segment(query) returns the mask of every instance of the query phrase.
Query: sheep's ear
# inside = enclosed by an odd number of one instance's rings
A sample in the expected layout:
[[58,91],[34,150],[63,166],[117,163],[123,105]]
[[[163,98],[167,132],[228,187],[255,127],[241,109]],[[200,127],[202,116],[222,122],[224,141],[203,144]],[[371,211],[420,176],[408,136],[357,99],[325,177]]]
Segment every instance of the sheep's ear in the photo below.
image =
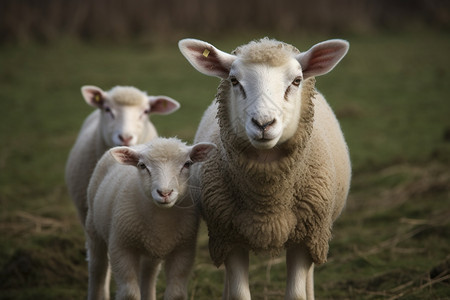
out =
[[205,143],[198,143],[193,146],[189,155],[192,162],[201,162],[207,160],[210,155],[212,150],[213,150],[217,149],[216,145],[212,143],[208,143],[204,142]]
[[305,79],[309,77],[322,75],[327,73],[333,69],[338,63],[346,54],[349,48],[349,44],[346,40],[335,39],[322,42],[315,45],[307,51],[297,55],[296,59],[298,60],[302,68],[303,76]]
[[97,108],[101,108],[103,105],[106,94],[101,88],[94,86],[83,86],[81,89],[82,94],[85,100],[89,105]]
[[194,39],[184,39],[178,42],[179,48],[181,52],[192,65],[200,72],[206,75],[219,77],[220,78],[228,78],[229,72],[232,64],[237,57],[217,49],[212,45],[206,42]]
[[128,165],[137,166],[138,163],[140,159],[139,154],[134,150],[130,148],[125,146],[120,146],[122,147],[115,147],[109,150],[110,154],[112,155],[115,160],[121,164]]
[[164,115],[169,114],[179,109],[180,105],[177,101],[169,97],[165,96],[149,96],[148,99],[149,99],[150,107],[150,114],[160,114]]

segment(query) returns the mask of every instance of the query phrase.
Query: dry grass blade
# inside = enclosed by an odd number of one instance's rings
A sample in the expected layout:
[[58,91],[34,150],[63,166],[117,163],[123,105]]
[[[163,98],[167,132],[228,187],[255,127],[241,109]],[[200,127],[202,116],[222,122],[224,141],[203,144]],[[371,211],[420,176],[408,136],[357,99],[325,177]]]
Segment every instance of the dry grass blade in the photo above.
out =
[[433,285],[450,279],[450,274],[446,274],[445,276],[439,276],[430,280],[429,280],[425,283],[418,286],[419,287],[414,287],[404,290],[406,288],[410,286],[415,282],[412,281],[407,283],[399,286],[390,290],[389,289],[389,293],[394,292],[401,291],[401,292],[387,299],[388,300],[395,300],[400,298],[408,294],[413,294],[417,292]]
[[[400,218],[399,223],[405,223],[414,227],[404,232],[398,233],[394,236],[388,239],[365,251],[361,251],[355,247],[353,251],[355,252],[340,258],[332,257],[328,259],[329,263],[334,261],[345,262],[353,260],[358,257],[365,258],[372,255],[375,255],[385,250],[390,249],[394,249],[400,243],[407,240],[428,229],[434,227],[444,226],[450,222],[450,210],[442,212],[440,215],[432,216],[429,220],[421,219]],[[400,252],[402,251],[400,248]]]
[[16,211],[12,217],[13,221],[5,221],[0,225],[1,230],[7,232],[16,234],[28,233],[32,233],[34,234],[54,232],[58,230],[64,229],[69,226],[64,222],[51,218],[34,215],[30,213],[23,211]]

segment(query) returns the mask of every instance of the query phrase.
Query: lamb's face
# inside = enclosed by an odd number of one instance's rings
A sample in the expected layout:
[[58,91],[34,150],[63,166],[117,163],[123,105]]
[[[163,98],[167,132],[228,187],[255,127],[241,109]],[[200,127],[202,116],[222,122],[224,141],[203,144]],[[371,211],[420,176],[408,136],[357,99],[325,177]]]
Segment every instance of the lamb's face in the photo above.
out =
[[106,92],[95,86],[83,86],[82,93],[87,103],[99,109],[101,115],[99,124],[103,140],[108,147],[121,146],[130,146],[146,142],[148,138],[149,115],[154,113],[159,114],[168,114],[178,109],[180,105],[177,101],[165,96],[149,96],[145,93],[133,87],[126,87],[118,86]]
[[106,145],[110,147],[117,146],[130,146],[135,145],[142,140],[143,133],[150,113],[150,103],[144,99],[138,104],[132,105],[121,105],[109,100],[105,100],[101,110],[101,119],[100,124],[103,138]]
[[148,198],[153,200],[156,205],[160,207],[171,208],[179,199],[180,195],[184,195],[186,192],[189,176],[189,170],[192,163],[189,157],[189,153],[187,151],[177,159],[171,159],[165,160],[160,158],[156,160],[151,158],[147,159],[142,159],[137,165],[139,172],[143,189]]
[[201,162],[208,158],[208,155],[211,150],[216,148],[214,144],[208,143],[199,143],[193,146],[188,146],[177,139],[156,138],[147,144],[131,148],[127,147],[115,147],[109,151],[119,163],[135,166],[138,170],[142,190],[148,199],[152,199],[157,206],[165,208],[169,208],[173,206],[185,196],[187,191],[191,165],[197,162]]
[[302,71],[299,62],[293,57],[281,65],[275,66],[267,64],[247,62],[244,60],[238,59],[232,64],[228,79],[231,84],[230,114],[233,118],[230,123],[234,126],[235,132],[248,140],[256,149],[269,149],[287,140],[294,134],[297,127],[301,104],[301,91]]

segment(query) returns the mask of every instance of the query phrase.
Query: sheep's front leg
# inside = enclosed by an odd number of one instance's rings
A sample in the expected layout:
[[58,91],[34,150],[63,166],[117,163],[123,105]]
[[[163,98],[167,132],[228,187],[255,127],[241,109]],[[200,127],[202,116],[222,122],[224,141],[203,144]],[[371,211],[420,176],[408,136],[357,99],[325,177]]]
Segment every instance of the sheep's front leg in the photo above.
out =
[[188,282],[189,278],[193,265],[195,257],[195,242],[191,245],[184,245],[174,250],[167,258],[165,262],[165,266],[166,280],[167,281],[164,299],[187,299]]
[[160,268],[161,263],[159,259],[153,259],[142,256],[140,264],[140,281],[141,299],[156,300],[156,284],[157,278]]
[[286,254],[287,276],[287,282],[285,298],[287,300],[314,300],[313,274],[314,266],[310,255],[306,247],[298,245],[287,249]]
[[229,254],[225,261],[225,282],[223,296],[223,300],[234,299],[238,299],[242,300],[251,299],[249,287],[248,275],[249,261],[249,255],[248,251],[241,248],[235,248]]
[[88,245],[89,284],[88,293],[88,299],[100,299],[109,300],[109,279],[107,249],[106,245],[99,237],[93,238],[87,237],[88,241],[87,245]]
[[109,300],[110,298],[110,292],[111,274],[111,267],[109,263],[109,257],[108,259],[108,263],[107,272],[105,277],[104,292],[104,300]]
[[121,249],[114,249],[114,251],[110,251],[110,259],[112,271],[114,277],[117,284],[117,288],[116,299],[136,300],[140,299],[140,291],[138,281],[140,257],[139,254]]

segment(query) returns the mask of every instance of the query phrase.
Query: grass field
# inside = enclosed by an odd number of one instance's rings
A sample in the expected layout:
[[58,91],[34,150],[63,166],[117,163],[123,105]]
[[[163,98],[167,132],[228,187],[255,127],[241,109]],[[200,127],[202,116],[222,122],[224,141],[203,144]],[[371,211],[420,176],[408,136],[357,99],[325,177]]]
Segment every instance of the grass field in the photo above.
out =
[[[333,72],[318,79],[317,87],[326,96],[339,118],[351,152],[354,175],[347,208],[335,225],[328,263],[315,269],[315,290],[317,299],[450,299],[450,55],[450,36],[446,33],[425,31],[418,33],[390,34],[367,36],[340,36],[351,41],[350,52]],[[85,260],[84,237],[73,206],[67,194],[63,176],[65,161],[83,120],[92,109],[81,99],[80,86],[89,84],[108,89],[115,85],[133,85],[152,94],[165,94],[181,102],[181,109],[171,116],[151,117],[162,136],[175,135],[190,142],[203,112],[214,96],[218,82],[195,71],[179,53],[176,43],[154,44],[82,44],[69,39],[49,45],[0,46],[0,141],[0,299],[84,299],[87,291],[87,264]],[[250,274],[251,291],[254,299],[282,299],[284,294],[285,270],[283,257],[252,256]],[[207,248],[207,235],[202,225],[198,246],[198,252],[189,292],[190,299],[220,299],[224,272],[211,264]],[[228,52],[252,38],[261,37],[256,35],[208,40]],[[282,36],[276,37],[305,50],[315,43],[330,37],[303,37]],[[162,297],[165,277],[161,274],[157,294]]]

